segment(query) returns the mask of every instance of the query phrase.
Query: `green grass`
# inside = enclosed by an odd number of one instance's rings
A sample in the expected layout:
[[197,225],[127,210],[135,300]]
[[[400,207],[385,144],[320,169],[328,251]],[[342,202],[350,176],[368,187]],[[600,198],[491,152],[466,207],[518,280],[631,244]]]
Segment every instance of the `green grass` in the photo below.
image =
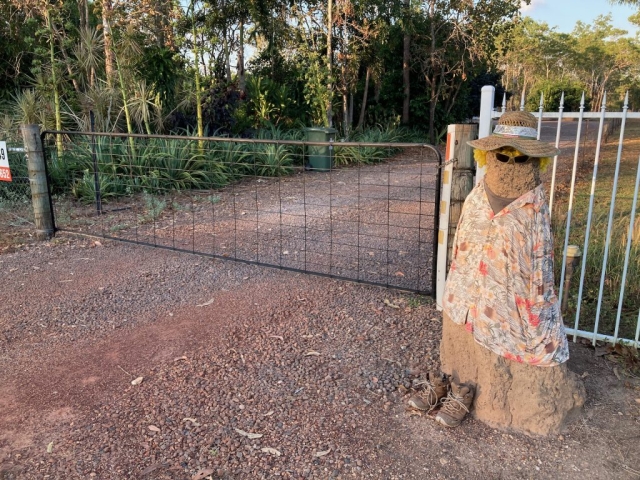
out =
[[[336,143],[334,162],[336,166],[346,166],[354,164],[358,165],[379,163],[387,160],[395,154],[399,150],[386,147],[340,147],[340,142]],[[349,140],[350,142],[367,143],[389,143],[412,142],[421,142],[422,138],[415,132],[411,130],[403,128],[385,128],[375,127],[361,132],[356,132]]]
[[[616,197],[612,231],[603,290],[603,298],[600,313],[599,332],[613,336],[621,287],[624,262],[640,145],[640,123],[628,122]],[[603,147],[594,198],[594,209],[587,255],[583,260],[586,264],[584,289],[581,307],[579,329],[592,331],[595,323],[608,224],[617,150],[617,137]],[[635,232],[632,238],[630,257],[625,288],[619,337],[634,339],[640,304],[640,212],[636,211]],[[592,170],[588,168],[582,171],[576,187],[569,240],[569,244],[577,244],[584,253],[584,245],[590,196]],[[554,205],[553,225],[555,233],[556,279],[560,279],[568,201],[568,188]],[[573,278],[569,299],[569,306],[564,322],[574,327],[581,265]]]

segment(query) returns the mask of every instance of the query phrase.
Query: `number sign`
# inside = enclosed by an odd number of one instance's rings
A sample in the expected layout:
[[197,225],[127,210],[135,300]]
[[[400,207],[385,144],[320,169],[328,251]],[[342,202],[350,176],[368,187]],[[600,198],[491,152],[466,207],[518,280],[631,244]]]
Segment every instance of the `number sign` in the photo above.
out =
[[9,165],[8,156],[8,152],[6,142],[0,140],[0,181],[4,181],[11,182],[12,178]]

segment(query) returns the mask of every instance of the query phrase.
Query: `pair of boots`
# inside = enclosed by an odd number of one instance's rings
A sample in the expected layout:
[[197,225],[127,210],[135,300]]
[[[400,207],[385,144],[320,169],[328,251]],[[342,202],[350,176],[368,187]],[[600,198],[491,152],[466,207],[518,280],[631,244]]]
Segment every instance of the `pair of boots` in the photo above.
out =
[[417,383],[418,389],[415,394],[411,396],[408,402],[410,407],[430,413],[438,407],[441,407],[435,417],[436,421],[447,427],[455,427],[459,425],[469,411],[471,405],[474,397],[475,390],[473,386],[464,384],[460,384],[451,381],[451,377],[444,374],[436,374],[432,372],[427,374],[427,379]]

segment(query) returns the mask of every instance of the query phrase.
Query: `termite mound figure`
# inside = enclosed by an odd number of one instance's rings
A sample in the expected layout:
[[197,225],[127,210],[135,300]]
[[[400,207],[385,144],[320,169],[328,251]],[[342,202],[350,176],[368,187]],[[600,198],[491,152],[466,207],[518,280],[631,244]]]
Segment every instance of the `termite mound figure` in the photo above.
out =
[[537,139],[537,119],[527,112],[505,112],[491,136],[470,142],[479,166],[486,165],[486,175],[475,187],[466,199],[455,236],[452,259],[443,299],[443,335],[440,348],[442,371],[451,377],[452,385],[467,385],[475,394],[470,412],[477,419],[493,427],[536,435],[558,433],[569,420],[581,411],[586,396],[583,382],[565,366],[569,356],[568,344],[554,285],[553,244],[549,210],[539,173],[558,152],[556,148]]

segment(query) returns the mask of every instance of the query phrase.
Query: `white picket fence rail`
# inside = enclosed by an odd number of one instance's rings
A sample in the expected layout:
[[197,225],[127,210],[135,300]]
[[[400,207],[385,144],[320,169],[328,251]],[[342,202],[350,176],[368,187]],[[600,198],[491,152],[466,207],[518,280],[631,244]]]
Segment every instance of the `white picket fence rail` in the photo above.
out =
[[[630,257],[640,186],[640,159],[639,157],[631,210],[630,214],[621,282],[621,286],[613,335],[599,332],[601,313],[608,260],[614,222],[614,216],[625,134],[626,120],[631,119],[640,119],[640,113],[628,111],[628,93],[621,112],[607,112],[606,107],[606,93],[602,102],[600,112],[585,112],[585,98],[583,94],[578,112],[564,112],[564,94],[563,92],[558,112],[544,112],[544,100],[541,96],[538,112],[531,112],[538,117],[538,139],[540,137],[543,118],[557,120],[556,147],[560,147],[563,120],[567,119],[578,120],[567,212],[561,274],[560,279],[564,279],[567,271],[568,246],[573,217],[576,181],[583,123],[584,119],[598,119],[598,132],[594,159],[586,227],[584,239],[581,267],[575,317],[572,328],[567,328],[567,333],[576,341],[578,337],[590,339],[594,344],[597,340],[615,343],[620,342],[640,348],[640,311],[639,311],[634,338],[623,338],[619,336],[622,309],[625,296],[625,289],[630,261],[636,261]],[[593,331],[581,329],[581,309],[584,298],[584,283],[594,209],[595,191],[605,126],[612,119],[620,119],[620,131],[607,226],[596,312]],[[495,89],[491,85],[482,88],[481,111],[479,121],[479,138],[490,135],[492,131],[493,120],[499,118],[506,110],[506,96],[503,97],[502,108],[498,110],[494,109]],[[558,156],[553,159],[550,187],[549,208],[554,209]],[[560,304],[564,294],[563,281],[559,281],[558,295]],[[521,95],[520,110],[525,110],[525,93]],[[482,178],[484,172],[479,169],[476,175],[476,182]],[[444,283],[444,274],[438,277],[438,283]],[[437,303],[441,304],[440,297]]]

